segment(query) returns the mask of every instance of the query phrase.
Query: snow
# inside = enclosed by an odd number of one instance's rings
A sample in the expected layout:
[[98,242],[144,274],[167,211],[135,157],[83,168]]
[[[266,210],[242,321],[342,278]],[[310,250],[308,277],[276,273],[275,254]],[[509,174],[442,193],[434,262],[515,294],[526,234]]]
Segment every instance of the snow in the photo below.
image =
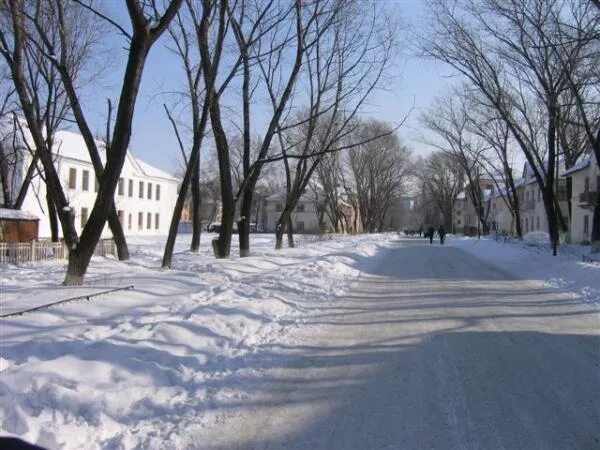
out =
[[551,255],[547,233],[535,232],[525,236],[522,242],[514,241],[507,243],[489,238],[482,239],[451,236],[450,241],[451,245],[458,247],[491,264],[520,278],[543,281],[547,286],[565,289],[572,292],[573,296],[596,306],[600,308],[600,254],[596,261],[584,262],[583,255],[589,255],[589,246],[585,246],[570,244],[562,244],[559,249],[557,257]]
[[[139,237],[130,239],[131,261],[120,262],[110,258],[94,257],[84,287],[60,287],[65,268],[65,261],[3,266],[1,277],[1,314],[44,303],[130,285],[135,289],[125,290],[0,320],[1,355],[0,362],[0,431],[52,449],[133,449],[189,448],[203,431],[211,429],[219,419],[213,410],[233,407],[246,401],[247,384],[264,374],[265,356],[257,357],[265,346],[284,345],[289,332],[304,326],[309,307],[314,309],[351,295],[354,283],[400,243],[396,234],[335,237],[331,239],[298,236],[298,248],[275,251],[272,235],[252,234],[252,256],[226,260],[212,259],[210,243],[215,234],[203,234],[199,255],[188,252],[189,234],[178,240],[172,270],[159,269],[165,237]],[[451,237],[447,246],[455,246],[520,277],[544,280],[549,285],[564,289],[590,303],[600,305],[600,265],[580,263],[580,247],[569,248],[569,252],[553,258],[545,248],[474,239]],[[278,358],[277,352],[267,357]]]
[[30,212],[22,210],[8,209],[4,208],[0,208],[0,219],[17,220],[40,220],[37,216]]

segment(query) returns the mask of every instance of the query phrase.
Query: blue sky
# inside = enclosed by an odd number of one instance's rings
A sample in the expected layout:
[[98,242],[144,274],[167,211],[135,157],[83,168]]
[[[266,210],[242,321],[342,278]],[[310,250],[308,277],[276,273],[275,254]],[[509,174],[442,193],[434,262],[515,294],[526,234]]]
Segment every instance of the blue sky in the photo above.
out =
[[[172,173],[177,169],[180,154],[174,134],[164,112],[163,103],[171,104],[175,101],[174,97],[163,94],[176,88],[182,83],[177,60],[166,47],[168,37],[164,35],[152,50],[146,64],[134,117],[133,132],[130,148],[135,156],[157,167]],[[418,122],[419,115],[434,96],[443,93],[453,81],[448,75],[450,71],[436,63],[418,58],[413,54],[414,34],[407,30],[401,37],[401,49],[392,69],[392,80],[385,86],[386,90],[375,93],[363,115],[398,123],[414,107],[409,119],[399,131],[399,135],[415,153],[429,152],[427,146],[419,142],[421,138],[421,128]],[[123,41],[117,41],[102,87],[86,94],[88,109],[98,135],[103,132],[106,113],[106,97],[112,93],[113,98],[122,76],[125,53],[122,49]],[[403,24],[414,30],[422,29],[425,1],[413,0],[380,1],[381,5],[399,16]],[[117,8],[116,3],[106,3],[108,11],[123,24],[127,25],[127,17]]]

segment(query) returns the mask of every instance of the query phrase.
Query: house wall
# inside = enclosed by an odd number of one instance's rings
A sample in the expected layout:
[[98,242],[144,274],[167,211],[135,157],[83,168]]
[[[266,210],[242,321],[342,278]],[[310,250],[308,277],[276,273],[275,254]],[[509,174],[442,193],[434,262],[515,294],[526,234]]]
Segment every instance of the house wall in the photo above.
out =
[[[115,195],[115,206],[120,215],[122,226],[126,236],[148,235],[162,235],[167,234],[172,212],[177,196],[177,182],[173,179],[146,175],[137,167],[132,157],[128,155],[121,176],[123,180],[123,191],[119,194],[119,186]],[[91,213],[96,196],[96,185],[94,173],[91,163],[73,158],[58,156],[56,160],[57,169],[66,195],[75,213],[75,225],[77,230],[80,234],[87,218]],[[33,182],[22,208],[40,217],[39,232],[39,238],[50,238],[51,232],[46,203],[46,189],[45,184],[40,177],[36,177]],[[69,188],[69,176],[71,168],[75,170],[75,188]],[[106,224],[102,234],[104,238],[113,236]],[[87,172],[87,190],[83,184],[84,172]],[[129,183],[131,179],[133,190],[129,196]],[[157,200],[157,186],[160,186],[160,198]],[[143,183],[143,192],[140,197],[140,182]],[[149,183],[151,187],[151,198],[149,198],[148,189]],[[139,214],[142,214],[142,222],[140,227]],[[59,226],[59,233],[62,237],[62,231]]]
[[501,196],[491,197],[489,208],[488,220],[490,223],[490,228],[502,234],[512,234],[515,232],[512,214]]
[[[536,183],[530,183],[516,188],[520,199],[520,205],[521,227],[524,234],[535,231],[539,231],[548,232],[548,223],[541,192]],[[566,180],[560,179],[557,188],[557,194],[559,198],[559,204],[561,211],[566,223],[568,224],[568,203],[566,197]]]
[[[301,233],[316,233],[320,231],[316,207],[315,202],[300,200],[295,210],[291,215],[294,228],[294,232]],[[275,232],[277,223],[283,209],[285,201],[281,199],[266,198],[263,209],[264,230],[268,232]],[[324,220],[327,224],[328,228],[332,228],[331,227],[327,218],[325,215]],[[302,207],[305,210],[301,211]]]
[[571,175],[572,181],[572,211],[570,237],[572,243],[580,243],[584,241],[590,241],[593,218],[593,208],[586,202],[580,202],[580,194],[585,193],[585,179],[589,177],[589,191],[598,193],[600,189],[599,183],[600,171],[597,164],[594,164],[595,159],[592,155],[592,164],[586,168]]

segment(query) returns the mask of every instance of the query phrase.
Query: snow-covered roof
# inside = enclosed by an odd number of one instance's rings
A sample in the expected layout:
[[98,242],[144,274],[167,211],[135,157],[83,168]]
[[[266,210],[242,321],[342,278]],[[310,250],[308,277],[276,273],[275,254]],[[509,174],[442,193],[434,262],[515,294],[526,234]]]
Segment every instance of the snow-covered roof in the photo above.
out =
[[564,171],[561,176],[566,177],[572,174],[590,166],[591,162],[589,157],[586,157],[577,162],[574,166]]
[[[61,157],[81,161],[90,162],[90,158],[88,152],[87,147],[83,138],[79,133],[67,130],[59,130],[55,132],[54,145],[54,152]],[[129,149],[126,157],[132,165],[146,176],[166,179],[172,181],[179,181],[172,175],[133,156]],[[0,125],[0,130],[3,136],[13,132],[9,119],[4,119]],[[106,155],[104,142],[97,140],[95,141],[99,151],[100,158],[104,164],[106,160]],[[27,129],[25,121],[21,121],[27,142],[32,140],[31,136]]]
[[39,218],[31,212],[20,210],[0,208],[0,219],[17,220],[39,220]]

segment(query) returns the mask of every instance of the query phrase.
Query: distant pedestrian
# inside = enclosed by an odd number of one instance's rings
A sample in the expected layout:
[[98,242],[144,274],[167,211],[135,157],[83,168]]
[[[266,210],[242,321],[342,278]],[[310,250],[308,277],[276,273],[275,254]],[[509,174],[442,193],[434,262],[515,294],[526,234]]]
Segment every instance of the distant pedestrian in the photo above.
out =
[[427,234],[427,238],[428,236],[430,240],[430,244],[432,244],[434,235],[434,230],[433,226],[430,226],[428,229]]
[[444,244],[445,237],[446,233],[444,228],[443,225],[440,225],[438,229],[438,233],[440,240],[440,244]]

